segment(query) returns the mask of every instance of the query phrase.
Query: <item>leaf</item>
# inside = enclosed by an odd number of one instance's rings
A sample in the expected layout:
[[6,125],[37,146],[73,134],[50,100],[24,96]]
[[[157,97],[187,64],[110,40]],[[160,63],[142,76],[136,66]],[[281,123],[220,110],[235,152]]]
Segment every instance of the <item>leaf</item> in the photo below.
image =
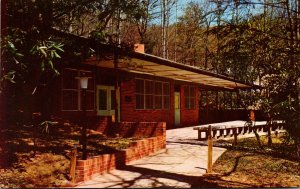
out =
[[50,54],[51,58],[54,58],[55,56],[53,51],[50,51]]
[[17,50],[15,46],[12,42],[8,41],[8,45],[11,50],[16,51]]
[[47,54],[44,49],[39,47],[40,52],[46,57],[47,57]]
[[41,64],[41,70],[44,71],[45,69],[45,65],[43,61]]
[[62,58],[61,57],[58,53],[54,51],[53,54],[54,52],[54,57],[58,58]]
[[57,45],[52,46],[57,50],[63,52],[65,51],[60,47],[64,46],[61,44],[58,45],[56,46]]
[[53,62],[50,60],[48,60],[48,63],[52,70],[53,68],[54,70]]

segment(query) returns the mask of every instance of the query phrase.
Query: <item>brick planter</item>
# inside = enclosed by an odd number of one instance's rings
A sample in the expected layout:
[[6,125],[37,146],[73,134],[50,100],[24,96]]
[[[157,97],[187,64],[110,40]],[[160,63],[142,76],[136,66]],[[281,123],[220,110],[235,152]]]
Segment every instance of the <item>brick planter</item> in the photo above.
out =
[[[125,128],[130,128],[131,130],[133,125],[137,127],[142,126],[148,129],[152,127],[152,133],[155,137],[152,137],[136,141],[130,143],[130,147],[126,149],[117,152],[113,154],[105,154],[88,158],[87,160],[77,160],[76,165],[76,172],[75,170],[76,178],[76,183],[83,182],[89,180],[94,176],[104,173],[108,172],[113,169],[120,168],[124,166],[131,161],[136,160],[149,155],[158,151],[166,147],[166,125],[163,121],[155,124],[152,122],[148,124],[144,122],[141,124],[136,124],[138,123],[131,124],[127,122],[124,127],[121,126],[123,132],[127,133]],[[134,129],[139,130],[141,129]]]

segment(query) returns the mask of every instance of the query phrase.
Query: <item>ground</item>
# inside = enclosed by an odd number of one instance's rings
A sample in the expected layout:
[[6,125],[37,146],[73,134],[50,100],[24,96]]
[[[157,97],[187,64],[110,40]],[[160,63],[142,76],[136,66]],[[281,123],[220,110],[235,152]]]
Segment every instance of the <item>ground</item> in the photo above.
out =
[[[0,164],[0,188],[13,187],[60,187],[68,184],[68,177],[70,166],[70,160],[69,156],[71,149],[76,147],[79,149],[78,158],[82,157],[79,145],[81,127],[75,124],[65,123],[53,124],[55,125],[48,124],[48,128],[40,126],[37,131],[36,140],[36,148],[34,145],[34,129],[29,125],[13,125],[1,131],[1,136],[4,136],[5,140],[1,141],[0,151],[2,156],[6,158],[7,162],[6,166]],[[99,133],[88,130],[88,154],[89,156],[106,153],[112,153],[119,149],[126,148],[134,138],[125,139],[108,137]]]
[[[121,186],[126,187],[201,187],[209,188],[231,187],[300,187],[300,160],[293,152],[293,145],[285,142],[284,136],[277,137],[273,136],[273,143],[272,147],[268,147],[266,137],[261,137],[263,149],[258,148],[256,138],[246,138],[238,139],[238,146],[232,146],[230,140],[222,140],[214,142],[214,157],[216,160],[213,166],[214,175],[202,175],[205,173],[207,152],[206,142],[196,140],[197,132],[190,127],[167,131],[167,149],[155,155],[138,160],[128,165],[122,170],[115,170],[108,174],[99,176],[99,180],[94,180],[93,184],[105,184],[111,187]],[[49,134],[43,133],[38,134],[38,144],[36,155],[34,156],[32,128],[28,127],[12,127],[3,131],[2,136],[5,136],[5,142],[6,148],[0,153],[4,156],[8,156],[10,165],[5,169],[0,170],[0,188],[15,187],[59,187],[66,186],[68,180],[69,164],[68,154],[75,144],[78,145],[80,136],[80,127],[68,125],[56,126],[49,130]],[[94,132],[89,132],[90,136],[89,139],[90,143],[89,154],[107,153],[117,149],[126,147],[131,139],[109,138]],[[90,187],[93,185],[85,185],[82,187]],[[220,156],[217,158],[218,152]],[[108,179],[103,182],[106,177]]]
[[255,138],[240,139],[237,146],[233,147],[228,147],[228,150],[220,156],[213,166],[213,171],[215,175],[201,177],[199,181],[195,183],[195,186],[208,187],[241,187],[245,188],[258,187],[300,187],[300,159],[295,154],[291,153],[293,146],[284,142],[285,138],[284,136],[278,137],[280,138],[273,137],[273,147],[267,147],[267,138],[263,135],[261,138],[263,145],[263,149],[258,148]]

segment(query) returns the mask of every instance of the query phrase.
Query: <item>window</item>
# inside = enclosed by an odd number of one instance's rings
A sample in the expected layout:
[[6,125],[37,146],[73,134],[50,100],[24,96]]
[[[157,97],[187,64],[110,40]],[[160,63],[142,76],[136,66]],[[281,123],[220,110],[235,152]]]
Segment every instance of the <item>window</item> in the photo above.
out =
[[136,109],[169,109],[170,103],[170,90],[169,83],[157,81],[138,79],[136,79]]
[[195,109],[195,87],[193,86],[185,86],[184,89],[184,95],[185,109]]
[[170,105],[170,88],[169,83],[163,83],[163,105],[164,109],[169,109]]
[[144,109],[153,109],[153,91],[154,93],[153,88],[153,81],[147,80],[145,80],[145,103],[146,107],[145,105],[146,108]]
[[162,107],[162,83],[160,82],[155,82],[155,96],[154,94],[155,98],[154,96],[155,100],[154,98],[155,102],[155,109],[161,109]]
[[81,103],[83,98],[83,94],[81,88],[80,90],[80,85],[79,80],[75,78],[83,75],[91,77],[89,80],[88,84],[88,88],[86,91],[86,109],[89,110],[94,110],[95,105],[94,94],[94,80],[93,73],[89,71],[79,70],[67,68],[63,70],[62,77],[62,110],[65,111],[78,111],[82,110],[82,105]]

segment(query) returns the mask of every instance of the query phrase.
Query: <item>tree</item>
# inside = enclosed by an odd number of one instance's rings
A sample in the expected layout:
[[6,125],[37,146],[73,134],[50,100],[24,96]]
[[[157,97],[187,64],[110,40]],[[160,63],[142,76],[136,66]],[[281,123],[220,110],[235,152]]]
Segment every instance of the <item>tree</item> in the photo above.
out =
[[[34,106],[35,99],[42,91],[43,86],[47,85],[59,74],[58,69],[64,60],[79,62],[85,59],[93,51],[87,43],[76,40],[68,39],[62,36],[57,35],[60,31],[90,37],[96,40],[109,43],[116,43],[116,28],[113,19],[119,19],[124,22],[133,16],[130,15],[143,10],[139,7],[140,5],[138,0],[123,1],[117,0],[110,1],[102,0],[91,0],[74,1],[50,0],[40,1],[22,0],[20,1],[8,1],[5,7],[5,15],[2,15],[7,18],[7,25],[1,31],[6,34],[1,36],[2,62],[1,82],[0,85],[1,94],[14,91],[10,98],[7,106],[12,110],[16,111],[22,107],[22,112],[26,106],[26,112],[39,111],[39,106]],[[117,11],[121,12],[122,18],[117,18]],[[107,26],[111,23],[115,27],[110,30]],[[76,48],[74,48],[74,43],[76,43]]]
[[194,3],[195,2],[190,2],[187,6],[184,11],[184,13],[180,18],[179,16],[179,20],[177,24],[178,30],[178,46],[177,51],[178,61],[184,64],[187,64],[195,66],[200,66],[203,52],[202,41],[201,43],[202,38],[202,34],[203,28],[202,30],[203,21],[202,19],[203,15],[202,10],[200,4]]

